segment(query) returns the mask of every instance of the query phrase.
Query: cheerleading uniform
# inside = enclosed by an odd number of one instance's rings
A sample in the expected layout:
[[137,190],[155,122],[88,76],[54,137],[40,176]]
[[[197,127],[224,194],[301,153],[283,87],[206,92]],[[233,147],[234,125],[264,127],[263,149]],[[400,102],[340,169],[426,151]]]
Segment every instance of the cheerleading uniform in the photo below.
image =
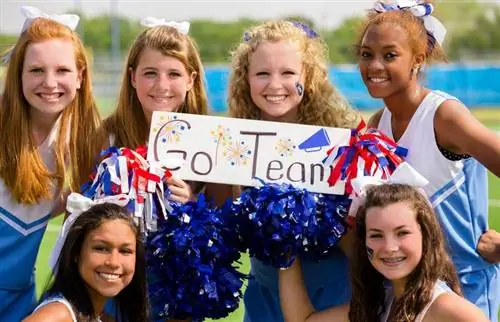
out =
[[[431,299],[417,316],[414,322],[421,322],[424,320],[425,316],[429,310],[432,305],[439,296],[446,293],[455,294],[446,284],[444,281],[438,280],[435,285],[433,291]],[[381,322],[387,322],[388,320],[392,305],[395,299],[392,287],[386,288],[385,306],[386,310],[382,316]]]
[[[0,178],[0,276],[4,276],[0,280],[0,321],[20,321],[32,311],[36,303],[34,269],[39,247],[51,213],[55,206],[55,200],[43,200],[34,205],[26,205],[18,203]],[[53,155],[58,129],[57,123],[46,139],[38,148],[40,154],[49,171],[55,171],[55,161]]]
[[[500,303],[500,265],[490,263],[483,259],[475,249],[481,236],[488,228],[488,197],[487,174],[486,169],[473,158],[466,156],[453,155],[439,147],[435,138],[434,121],[436,111],[443,102],[450,99],[457,100],[456,98],[439,91],[432,91],[424,99],[413,116],[404,133],[397,144],[408,149],[407,162],[428,180],[429,184],[424,188],[438,217],[446,239],[449,252],[456,267],[465,297],[480,308],[494,322],[498,321],[498,314]],[[377,128],[392,139],[391,115],[390,111],[385,107]]]
[[[36,307],[34,311],[36,311],[43,307],[43,306],[47,305],[51,303],[60,303],[64,305],[66,307],[70,314],[72,319],[72,322],[77,322],[76,314],[75,313],[72,306],[66,298],[61,294],[54,294],[49,296],[48,296]],[[100,319],[96,321],[96,322],[100,322]]]

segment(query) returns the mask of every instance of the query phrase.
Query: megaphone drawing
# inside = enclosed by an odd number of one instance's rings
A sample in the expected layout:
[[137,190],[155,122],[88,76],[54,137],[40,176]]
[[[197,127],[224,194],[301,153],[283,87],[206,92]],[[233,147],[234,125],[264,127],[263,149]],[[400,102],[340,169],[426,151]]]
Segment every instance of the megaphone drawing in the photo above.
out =
[[327,133],[325,129],[322,128],[314,134],[302,142],[298,147],[308,153],[320,151],[323,147],[331,145],[330,144],[330,140]]

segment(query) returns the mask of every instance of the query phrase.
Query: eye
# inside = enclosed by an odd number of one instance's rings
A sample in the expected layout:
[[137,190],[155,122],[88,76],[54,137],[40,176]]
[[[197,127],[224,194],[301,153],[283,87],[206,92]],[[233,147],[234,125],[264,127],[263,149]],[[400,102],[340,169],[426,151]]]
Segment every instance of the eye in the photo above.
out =
[[402,237],[407,235],[411,233],[410,232],[405,230],[401,231],[400,230],[397,234],[398,237]]
[[359,55],[362,58],[366,59],[372,57],[371,53],[370,53],[367,51],[361,51]]
[[91,248],[94,250],[100,252],[108,252],[109,250],[109,248],[105,246],[101,245],[98,245]]
[[373,234],[369,234],[368,237],[369,238],[374,239],[378,239],[382,238],[382,234],[378,233],[371,233]]
[[270,74],[267,72],[257,72],[256,75],[257,76],[261,77],[263,76],[267,76]]
[[121,250],[120,248],[120,253],[128,255],[133,254],[134,254],[134,250],[133,250],[129,248],[122,248]]
[[34,74],[38,73],[42,73],[43,71],[43,69],[41,68],[37,68],[39,67],[30,69],[31,74],[32,73],[36,73]]
[[392,53],[387,53],[384,55],[384,59],[389,61],[392,60],[393,60],[398,56],[397,53],[391,52]]
[[154,71],[145,71],[143,75],[149,78],[155,77],[158,74]]
[[289,70],[290,71],[286,71],[282,74],[287,75],[295,75],[297,74],[293,71]]
[[69,73],[72,71],[68,68],[60,68],[56,71],[59,73]]
[[169,75],[171,78],[178,78],[182,76],[181,73],[177,72],[170,72]]

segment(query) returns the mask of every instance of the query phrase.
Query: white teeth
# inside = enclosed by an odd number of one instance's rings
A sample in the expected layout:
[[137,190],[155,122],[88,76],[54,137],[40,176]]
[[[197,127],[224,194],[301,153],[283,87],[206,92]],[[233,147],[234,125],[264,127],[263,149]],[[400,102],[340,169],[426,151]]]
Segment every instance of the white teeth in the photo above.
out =
[[404,257],[396,257],[394,258],[385,258],[381,260],[388,263],[397,263],[401,262],[406,258]]
[[286,95],[278,95],[274,96],[268,95],[266,96],[265,96],[268,101],[275,102],[283,101],[286,97]]
[[50,94],[44,93],[40,93],[41,98],[45,100],[54,100],[58,99],[61,95],[60,93],[54,93]]
[[119,274],[105,273],[98,273],[99,276],[106,280],[110,281],[118,279],[120,276]]
[[370,77],[369,80],[374,83],[379,83],[384,82],[388,80],[388,78],[382,78],[374,77]]

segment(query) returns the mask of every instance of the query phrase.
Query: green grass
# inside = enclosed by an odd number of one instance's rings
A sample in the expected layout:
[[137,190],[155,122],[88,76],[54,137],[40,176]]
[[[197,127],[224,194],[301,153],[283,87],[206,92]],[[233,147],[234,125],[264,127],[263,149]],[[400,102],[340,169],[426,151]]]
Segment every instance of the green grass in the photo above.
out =
[[[49,256],[58,234],[58,230],[62,221],[62,216],[50,221],[48,228],[41,245],[36,265],[36,271],[37,293],[40,294],[45,286],[50,272],[48,265],[48,260]],[[489,214],[490,224],[492,229],[500,230],[500,179],[489,174],[489,199],[494,202],[490,202]],[[500,109],[489,109],[487,110],[474,110],[474,115],[483,123],[497,130],[500,130]],[[101,105],[102,116],[107,116],[112,111],[114,104],[114,100],[107,98],[101,98],[97,100],[100,107]],[[234,322],[243,320],[243,305],[241,304],[239,308],[228,317],[218,321]],[[245,255],[242,261],[241,270],[245,273],[249,271],[249,263],[248,259]],[[365,117],[369,116],[369,113],[365,113]]]

